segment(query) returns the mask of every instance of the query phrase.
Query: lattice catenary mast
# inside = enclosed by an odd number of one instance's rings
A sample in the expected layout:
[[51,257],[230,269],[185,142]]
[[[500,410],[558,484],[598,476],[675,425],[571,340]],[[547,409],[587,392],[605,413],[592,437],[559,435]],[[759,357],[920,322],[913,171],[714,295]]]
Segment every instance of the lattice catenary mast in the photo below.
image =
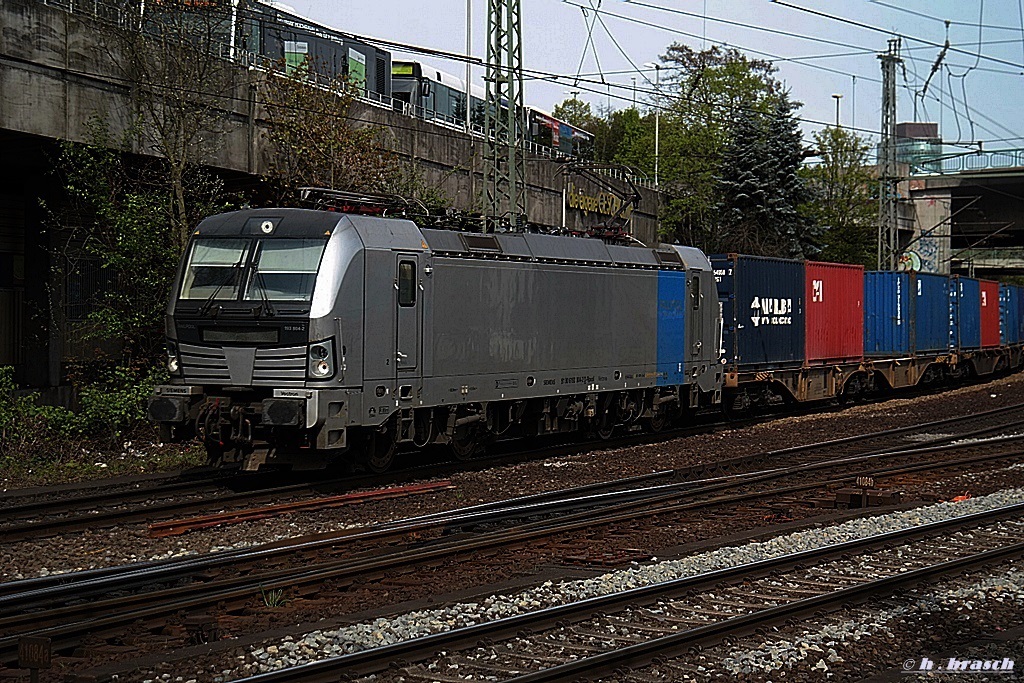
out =
[[485,165],[485,177],[488,207],[486,231],[491,232],[504,221],[516,225],[525,223],[526,209],[525,154],[525,137],[522,59],[521,0],[488,0],[488,30],[486,78],[487,91],[485,136],[487,141]]
[[901,40],[897,38],[888,41],[888,52],[877,55],[882,63],[883,84],[882,89],[882,106],[881,139],[879,161],[879,180],[880,186],[878,258],[879,269],[895,270],[898,265],[899,252],[898,195],[900,178],[897,163],[896,126],[896,67],[903,62],[899,56]]

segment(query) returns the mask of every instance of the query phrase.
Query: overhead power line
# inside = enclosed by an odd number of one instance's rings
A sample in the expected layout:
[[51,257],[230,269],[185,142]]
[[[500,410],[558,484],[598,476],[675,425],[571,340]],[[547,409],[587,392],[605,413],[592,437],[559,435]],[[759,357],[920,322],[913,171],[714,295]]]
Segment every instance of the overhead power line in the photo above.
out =
[[[840,16],[789,3],[784,0],[769,0],[771,3],[849,25],[891,36],[893,31]],[[1024,65],[977,52],[972,52],[951,46],[949,51],[1013,67],[1019,69],[1024,68]],[[926,45],[939,48],[944,47],[941,43],[901,33],[901,37],[907,40],[911,40]]]

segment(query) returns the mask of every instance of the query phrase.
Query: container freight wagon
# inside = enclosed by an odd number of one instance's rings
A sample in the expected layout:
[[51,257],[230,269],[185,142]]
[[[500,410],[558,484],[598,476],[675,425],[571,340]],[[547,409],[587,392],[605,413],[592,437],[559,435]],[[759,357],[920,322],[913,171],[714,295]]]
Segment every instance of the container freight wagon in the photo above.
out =
[[1000,324],[999,283],[995,281],[981,280],[979,284],[980,294],[980,331],[981,347],[986,348],[999,347],[1001,335]]
[[1016,345],[1024,341],[1024,333],[1022,333],[1022,321],[1024,321],[1024,296],[1022,296],[1022,288],[1016,285],[1000,284],[1000,291],[1001,342],[1004,346]]
[[805,347],[805,323],[803,303],[805,288],[804,263],[794,260],[730,254],[710,256],[723,313],[723,365],[734,372],[753,372],[803,366]]
[[951,347],[950,321],[952,313],[950,291],[950,278],[940,274],[911,273],[913,285],[912,318],[913,333],[911,350],[916,354],[932,354],[947,353]]
[[[723,314],[723,405],[734,410],[793,401],[821,400],[839,396],[848,389],[847,382],[861,373],[863,297],[863,269],[848,266],[733,254],[711,256]],[[822,298],[814,303],[819,306],[809,321],[810,298]],[[852,294],[840,290],[855,282],[858,290]],[[837,326],[838,330],[824,330],[828,325]],[[808,362],[808,348],[814,361]],[[863,385],[856,379],[857,391]]]
[[[913,353],[913,336],[912,287],[911,274],[906,272],[870,271],[864,274],[864,355],[870,357],[907,357]],[[945,333],[947,323],[942,326]]]
[[809,365],[860,360],[864,354],[864,270],[862,266],[808,261],[805,265],[805,359]]
[[981,317],[980,313],[981,293],[980,284],[977,279],[960,276],[953,276],[950,280],[950,300],[951,304],[950,329],[951,349],[958,351],[968,351],[981,348]]

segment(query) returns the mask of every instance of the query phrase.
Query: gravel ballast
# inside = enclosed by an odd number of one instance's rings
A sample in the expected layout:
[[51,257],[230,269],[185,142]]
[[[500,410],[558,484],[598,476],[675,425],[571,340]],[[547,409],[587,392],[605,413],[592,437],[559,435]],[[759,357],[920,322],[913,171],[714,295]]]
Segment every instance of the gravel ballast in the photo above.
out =
[[1024,489],[1013,489],[956,503],[944,503],[878,516],[852,520],[835,526],[807,530],[736,547],[727,547],[676,560],[665,561],[604,574],[595,578],[555,583],[550,581],[531,589],[510,595],[495,595],[438,609],[418,611],[331,630],[316,631],[252,649],[241,674],[251,674],[346,654],[558,605],[768,559],[949,519],[1024,502]]

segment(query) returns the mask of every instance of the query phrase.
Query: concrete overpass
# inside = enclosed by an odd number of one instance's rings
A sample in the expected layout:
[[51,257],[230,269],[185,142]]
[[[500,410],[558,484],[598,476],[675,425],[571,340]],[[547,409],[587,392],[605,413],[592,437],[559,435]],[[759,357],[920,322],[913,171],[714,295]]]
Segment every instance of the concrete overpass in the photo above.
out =
[[[62,361],[92,354],[92,346],[75,337],[73,324],[87,307],[86,295],[102,285],[100,274],[90,272],[57,279],[52,274],[66,269],[55,254],[56,238],[47,232],[41,202],[59,202],[60,180],[52,173],[59,140],[88,141],[87,121],[98,114],[108,121],[116,138],[132,121],[132,83],[126,81],[108,50],[101,49],[97,36],[122,17],[101,2],[80,3],[69,0],[5,0],[0,5],[0,365],[14,365],[19,381],[32,386],[60,385]],[[456,209],[473,210],[482,206],[484,145],[482,138],[450,126],[440,130],[437,124],[397,113],[393,102],[357,101],[348,114],[362,125],[376,125],[389,131],[395,153],[421,170],[424,183],[448,196]],[[236,90],[225,100],[214,147],[209,148],[205,164],[237,178],[248,178],[268,171],[262,132],[267,124],[251,80],[262,76],[240,64]],[[566,197],[563,164],[551,159],[551,152],[538,148],[529,156],[527,202],[531,222],[578,229],[593,218],[593,203]],[[633,214],[633,235],[648,244],[657,242],[659,194],[649,187],[641,187],[642,204]],[[136,141],[131,152],[151,154]],[[586,181],[573,182],[586,193]]]
[[909,167],[901,213],[903,220],[902,243],[909,244],[907,251],[922,262],[923,269],[935,272],[972,274],[978,277],[995,279],[1024,275],[1024,148],[937,157]]

